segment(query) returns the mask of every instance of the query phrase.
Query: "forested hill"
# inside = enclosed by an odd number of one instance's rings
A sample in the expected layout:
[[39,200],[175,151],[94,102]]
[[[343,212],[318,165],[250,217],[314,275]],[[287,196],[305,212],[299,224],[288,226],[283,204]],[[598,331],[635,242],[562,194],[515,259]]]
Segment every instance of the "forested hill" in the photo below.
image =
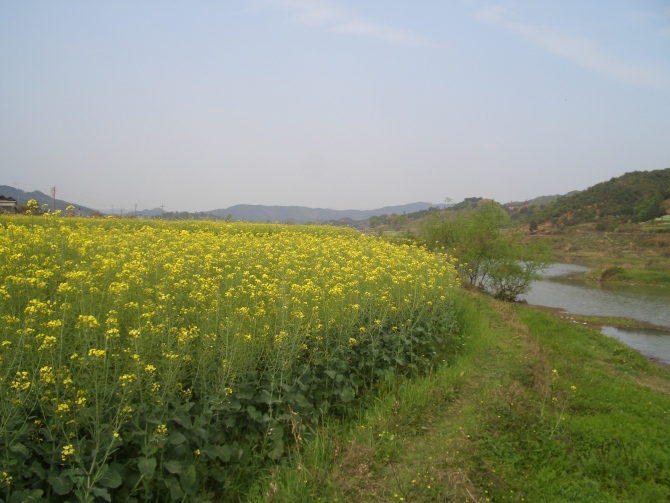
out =
[[646,221],[666,214],[670,207],[670,167],[662,170],[631,172],[595,185],[583,191],[564,196],[551,203],[543,205],[531,204],[515,208],[512,212],[512,218],[516,220],[539,223],[550,221],[555,224],[572,225],[600,220],[623,222],[627,221],[638,222]]

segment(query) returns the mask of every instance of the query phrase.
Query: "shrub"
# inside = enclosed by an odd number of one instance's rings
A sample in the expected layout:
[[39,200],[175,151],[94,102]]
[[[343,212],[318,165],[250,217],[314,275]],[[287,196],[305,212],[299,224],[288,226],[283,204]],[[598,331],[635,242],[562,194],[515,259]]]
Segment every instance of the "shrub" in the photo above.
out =
[[521,233],[516,229],[503,229],[509,222],[509,216],[497,202],[487,202],[470,213],[441,221],[438,215],[426,221],[421,230],[422,240],[430,250],[442,249],[451,253],[459,260],[461,275],[473,286],[491,293],[498,299],[509,301],[515,300],[517,296],[528,291],[532,282],[537,276],[537,272],[546,266],[547,245],[543,242],[536,241],[531,244],[521,243]]

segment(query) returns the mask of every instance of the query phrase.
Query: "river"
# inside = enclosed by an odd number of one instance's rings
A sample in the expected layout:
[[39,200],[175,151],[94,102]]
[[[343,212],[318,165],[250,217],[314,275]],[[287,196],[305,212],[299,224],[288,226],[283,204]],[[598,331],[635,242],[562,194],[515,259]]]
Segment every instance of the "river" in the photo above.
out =
[[[528,293],[519,297],[531,304],[559,308],[567,313],[600,316],[624,317],[650,323],[658,326],[670,328],[670,291],[645,287],[611,285],[604,283],[580,281],[571,276],[586,271],[590,268],[569,264],[554,264],[542,273],[542,279],[535,281]],[[626,329],[604,326],[601,331],[605,334],[616,338],[645,355],[670,364],[670,332],[647,329]]]

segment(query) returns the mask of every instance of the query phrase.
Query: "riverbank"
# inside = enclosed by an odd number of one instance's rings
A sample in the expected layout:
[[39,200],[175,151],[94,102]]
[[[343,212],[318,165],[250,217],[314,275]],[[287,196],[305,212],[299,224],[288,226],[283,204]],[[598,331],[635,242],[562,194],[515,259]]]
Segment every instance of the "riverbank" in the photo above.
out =
[[[554,308],[543,306],[531,305],[527,304],[528,307],[534,309],[550,314],[556,318],[571,323],[584,325],[604,333],[608,331],[613,333],[606,333],[606,335],[615,336],[618,331],[616,329],[632,330],[635,335],[638,330],[647,331],[670,333],[670,327],[657,325],[629,318],[605,316],[594,316],[574,314],[570,314],[559,308]],[[637,348],[649,361],[655,365],[663,367],[670,368],[670,363],[664,360],[660,357],[644,353],[649,353],[649,348],[643,346]],[[622,341],[635,349],[636,344],[632,341]],[[660,348],[661,351],[666,348]]]
[[453,366],[443,366],[430,375],[410,381],[389,383],[370,396],[354,423],[327,423],[308,439],[297,436],[293,458],[270,471],[246,501],[298,502],[319,501],[393,501],[416,502],[451,501],[606,501],[655,502],[670,498],[670,370],[654,366],[637,352],[587,326],[520,304],[502,304],[482,295],[463,293],[459,307],[465,338],[465,350]]
[[658,288],[670,288],[670,233],[664,228],[657,229],[634,224],[621,226],[614,231],[596,231],[596,224],[582,224],[573,227],[558,229],[547,227],[528,239],[545,239],[549,241],[556,261],[587,266],[593,270],[576,276],[585,280],[630,285],[649,285]]
[[546,313],[550,313],[559,319],[569,322],[585,325],[598,330],[605,326],[610,326],[618,328],[635,329],[635,328],[656,330],[664,332],[670,332],[670,327],[657,325],[642,321],[624,317],[604,316],[598,316],[575,314],[568,313],[561,308],[557,308],[527,304],[528,308],[536,309]]

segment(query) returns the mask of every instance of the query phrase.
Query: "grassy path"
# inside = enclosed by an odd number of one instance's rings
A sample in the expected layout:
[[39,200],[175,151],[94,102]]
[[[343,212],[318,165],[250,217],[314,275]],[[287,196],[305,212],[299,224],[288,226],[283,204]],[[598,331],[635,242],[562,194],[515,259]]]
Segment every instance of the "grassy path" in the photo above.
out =
[[445,365],[432,375],[400,383],[389,383],[367,406],[353,426],[329,424],[307,441],[299,442],[300,450],[289,463],[274,468],[249,501],[470,502],[576,502],[648,502],[670,501],[670,371],[653,366],[639,354],[587,327],[563,322],[550,315],[519,306],[502,304],[480,296],[462,299],[461,312],[466,334],[463,355],[452,365]]

